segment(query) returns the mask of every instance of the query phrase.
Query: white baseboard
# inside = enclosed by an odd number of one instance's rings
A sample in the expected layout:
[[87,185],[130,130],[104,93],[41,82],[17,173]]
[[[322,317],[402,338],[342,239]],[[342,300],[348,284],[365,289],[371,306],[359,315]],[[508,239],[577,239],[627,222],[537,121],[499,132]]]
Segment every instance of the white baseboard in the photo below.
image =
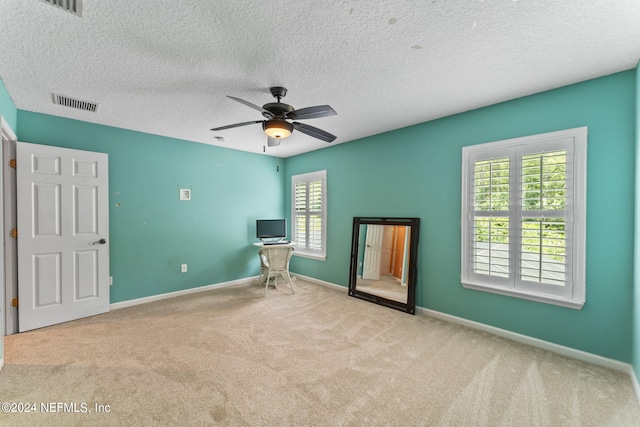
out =
[[634,369],[632,365],[629,365],[629,369],[628,370],[634,390],[637,399],[639,404],[640,404],[640,384],[638,381],[638,379]]
[[568,357],[601,366],[620,371],[627,372],[631,365],[627,363],[622,362],[579,350],[513,332],[477,322],[458,317],[433,310],[417,307],[417,313],[421,313],[441,320],[466,326],[471,328],[480,330],[518,342],[553,352]]
[[241,279],[193,288],[146,297],[110,304],[110,309],[114,310],[147,303],[194,293],[197,293],[230,286],[249,283],[257,279],[258,276]]
[[[513,332],[459,317],[420,307],[416,307],[417,314],[422,314],[452,323],[463,325],[471,328],[480,330],[518,342],[553,352],[564,356],[583,361],[623,372],[634,373],[634,385],[640,391],[640,385],[630,364],[568,347]],[[299,274],[296,273],[301,279],[313,283],[349,291],[343,286]],[[637,393],[640,397],[640,392]]]
[[[198,287],[156,295],[130,300],[110,304],[110,309],[115,310],[138,305],[189,294],[203,292],[211,290],[240,284],[246,284],[258,280],[260,276],[254,276],[252,277]],[[296,280],[296,276],[308,282],[320,285],[333,287],[342,290],[348,290],[343,286],[342,286],[310,277],[291,272],[292,280]]]
[[[579,350],[538,339],[506,330],[436,311],[420,307],[416,307],[416,313],[423,314],[452,323],[463,325],[471,328],[480,330],[518,342],[546,350],[572,358],[616,370],[626,372],[634,372],[630,364],[622,362]],[[343,286],[309,277],[303,275],[297,274],[300,278],[310,282],[343,290],[349,290]],[[640,383],[637,388],[640,390]]]
[[[638,403],[640,404],[640,384],[632,365],[590,353],[531,337],[488,325],[444,313],[416,306],[416,314],[422,314],[448,322],[462,325],[508,339],[575,359],[627,373],[630,377]],[[110,304],[112,310],[118,309],[189,294],[241,284],[245,284],[257,280],[258,276],[178,291],[131,300]],[[313,284],[331,287],[348,293],[348,288],[340,285],[292,272],[291,274]],[[3,365],[4,360],[0,358],[0,370]]]
[[333,288],[348,292],[348,287],[343,286],[335,284],[330,282],[324,281],[311,277],[296,273],[292,272],[291,273],[291,274],[301,278],[302,279],[308,282],[324,286],[333,287]]

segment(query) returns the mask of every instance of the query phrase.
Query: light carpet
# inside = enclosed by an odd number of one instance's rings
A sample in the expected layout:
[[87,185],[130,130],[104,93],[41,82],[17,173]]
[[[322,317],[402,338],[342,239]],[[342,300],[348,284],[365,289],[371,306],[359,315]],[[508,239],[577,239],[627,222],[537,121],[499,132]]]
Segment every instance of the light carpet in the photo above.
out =
[[0,395],[5,402],[37,404],[31,413],[0,413],[0,424],[15,426],[155,425],[340,426],[640,426],[640,411],[628,375],[422,315],[413,316],[347,296],[347,292],[298,280],[294,296],[283,284],[263,297],[263,288],[256,284],[243,284],[112,311],[106,314],[7,337],[5,341],[6,365],[0,376]]

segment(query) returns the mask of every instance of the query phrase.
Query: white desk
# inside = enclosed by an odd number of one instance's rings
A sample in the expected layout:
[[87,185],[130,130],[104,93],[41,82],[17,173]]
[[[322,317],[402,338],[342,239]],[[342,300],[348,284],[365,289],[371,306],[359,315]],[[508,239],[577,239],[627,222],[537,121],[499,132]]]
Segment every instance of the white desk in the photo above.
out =
[[267,247],[265,248],[274,247],[282,247],[282,246],[286,247],[291,246],[291,247],[295,247],[295,243],[291,242],[290,243],[286,243],[268,244],[266,245],[262,242],[254,242],[253,245],[260,248]]

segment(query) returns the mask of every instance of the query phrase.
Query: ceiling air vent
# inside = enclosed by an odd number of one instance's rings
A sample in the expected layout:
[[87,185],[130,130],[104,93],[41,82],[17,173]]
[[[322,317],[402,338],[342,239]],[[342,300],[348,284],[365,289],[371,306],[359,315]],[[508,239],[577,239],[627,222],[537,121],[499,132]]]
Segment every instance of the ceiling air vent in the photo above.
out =
[[68,12],[73,14],[77,16],[82,16],[82,0],[39,0],[41,1],[57,7]]
[[63,95],[57,94],[53,94],[53,100],[54,104],[60,105],[64,106],[92,112],[97,112],[98,104],[92,102],[84,101],[68,97]]

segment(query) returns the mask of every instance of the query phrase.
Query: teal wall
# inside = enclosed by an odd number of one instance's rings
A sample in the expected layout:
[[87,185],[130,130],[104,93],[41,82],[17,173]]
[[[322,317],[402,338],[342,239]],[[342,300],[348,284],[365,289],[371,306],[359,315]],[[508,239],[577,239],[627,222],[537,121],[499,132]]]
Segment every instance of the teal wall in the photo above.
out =
[[[290,192],[290,175],[326,169],[328,190],[328,244],[326,262],[294,256],[291,267],[294,272],[345,286],[348,284],[352,216],[397,216],[421,218],[417,291],[417,305],[580,350],[627,362],[631,362],[634,199],[634,181],[636,72],[632,70],[624,72],[343,144],[286,159],[286,195]],[[587,299],[582,311],[463,288],[460,283],[461,150],[463,146],[571,128],[588,125],[587,272]],[[291,209],[287,198],[286,213]]]
[[[634,201],[636,176],[640,174],[640,155],[636,163],[636,145],[640,146],[636,103],[640,98],[640,76],[632,70],[339,145],[286,159],[277,173],[275,158],[17,110],[0,81],[0,111],[22,141],[109,153],[110,168],[110,214],[111,274],[115,277],[110,300],[115,302],[244,278],[258,273],[253,246],[256,217],[273,217],[290,214],[290,175],[324,169],[328,170],[328,250],[325,262],[295,256],[292,262],[292,271],[344,286],[348,283],[352,216],[414,216],[422,218],[417,297],[420,306],[626,362],[640,368],[640,317],[632,308],[640,305],[640,298],[634,296],[634,243],[640,246],[640,231],[634,240],[634,221],[640,223]],[[466,289],[460,285],[460,226],[461,150],[463,146],[580,126],[589,126],[587,226],[587,303],[581,311]],[[179,202],[177,188],[192,188],[193,201]],[[179,274],[179,264],[189,263],[189,273]],[[640,274],[636,273],[635,286],[640,289]]]
[[17,132],[17,110],[4,84],[0,78],[0,114],[8,124],[14,132]]
[[[17,131],[20,141],[108,153],[109,157],[110,231],[110,265],[114,283],[111,289],[111,303],[250,277],[258,274],[257,250],[252,244],[255,240],[255,220],[259,217],[280,217],[283,209],[283,172],[276,172],[276,158],[233,150],[19,110]],[[192,188],[192,201],[179,201],[179,188]],[[181,263],[188,263],[188,273],[180,273]]]

